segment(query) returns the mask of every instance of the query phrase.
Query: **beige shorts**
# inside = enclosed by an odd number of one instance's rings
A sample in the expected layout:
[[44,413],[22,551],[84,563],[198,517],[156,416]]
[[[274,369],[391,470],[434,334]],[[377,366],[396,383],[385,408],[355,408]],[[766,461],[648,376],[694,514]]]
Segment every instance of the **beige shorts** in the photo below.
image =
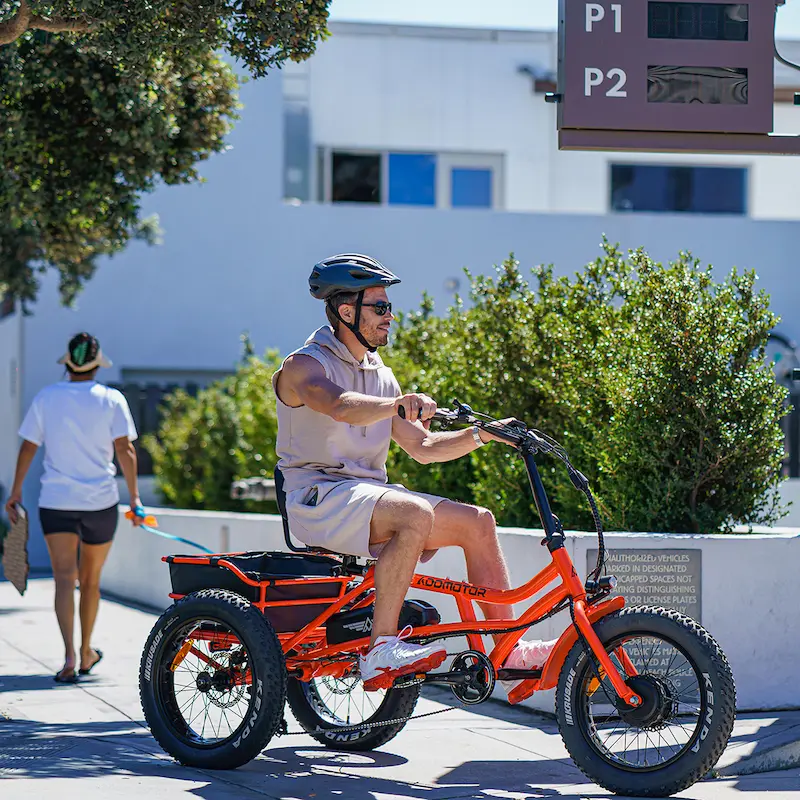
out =
[[[435,495],[411,491],[399,484],[388,484],[356,480],[345,480],[318,483],[310,487],[287,493],[287,513],[292,534],[308,546],[321,547],[334,552],[374,559],[388,542],[369,545],[371,519],[376,503],[387,491],[397,491],[427,500],[433,508],[446,499]],[[437,550],[425,550],[420,558],[424,562],[430,560]]]

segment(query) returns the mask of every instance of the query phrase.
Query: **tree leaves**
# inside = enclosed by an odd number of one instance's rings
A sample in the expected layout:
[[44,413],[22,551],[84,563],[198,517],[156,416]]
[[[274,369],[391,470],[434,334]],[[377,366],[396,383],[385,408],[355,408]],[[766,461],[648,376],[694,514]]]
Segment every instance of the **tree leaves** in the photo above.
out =
[[[472,277],[469,309],[457,301],[446,316],[437,318],[427,297],[419,312],[402,316],[388,359],[405,391],[424,390],[444,406],[456,398],[497,417],[516,416],[552,435],[566,447],[574,464],[590,478],[608,525],[616,530],[707,532],[730,529],[737,524],[771,524],[782,516],[777,497],[784,444],[779,420],[785,415],[785,390],[777,384],[763,354],[768,334],[777,322],[765,294],[755,290],[755,273],[734,271],[721,283],[686,252],[666,267],[656,263],[641,249],[625,255],[605,242],[603,256],[570,278],[556,278],[549,267],[536,267],[529,285],[512,256],[490,277]],[[391,477],[421,491],[447,495],[489,507],[504,525],[538,525],[522,462],[507,448],[491,445],[459,461],[430,468],[416,464],[394,447],[391,452]],[[543,460],[540,466],[555,511],[567,528],[590,528],[591,514],[560,465]]]
[[140,195],[153,190],[159,181],[176,185],[198,179],[197,163],[224,148],[224,139],[236,117],[236,81],[229,67],[212,53],[179,64],[166,60],[144,80],[59,38],[45,44],[28,36],[0,50],[0,151],[4,160],[0,182],[0,286],[25,302],[33,300],[38,289],[37,273],[52,265],[60,272],[61,297],[69,303],[94,272],[98,257],[119,252],[133,237],[153,241],[153,221],[140,220]]
[[[221,54],[235,57],[256,77],[289,60],[300,61],[313,53],[318,40],[327,36],[328,0],[67,0],[52,2],[0,0],[0,41],[14,40],[0,49],[0,291],[31,302],[38,291],[37,274],[51,266],[59,271],[62,299],[69,304],[95,271],[98,258],[118,252],[133,238],[153,239],[153,220],[140,220],[140,197],[162,182],[171,186],[197,180],[197,163],[224,149],[224,140],[236,115],[236,80]],[[70,19],[89,30],[53,33],[40,28],[64,27]],[[14,20],[22,20],[27,31],[2,39]]]
[[177,61],[205,56],[209,52],[222,51],[240,60],[254,76],[260,76],[287,60],[300,61],[313,54],[318,39],[326,37],[329,0],[190,0],[63,0],[55,2],[0,0],[0,24],[10,24],[27,10],[40,17],[73,20],[82,27],[88,24],[89,30],[64,35],[80,43],[81,48],[107,61],[146,72],[167,55]]

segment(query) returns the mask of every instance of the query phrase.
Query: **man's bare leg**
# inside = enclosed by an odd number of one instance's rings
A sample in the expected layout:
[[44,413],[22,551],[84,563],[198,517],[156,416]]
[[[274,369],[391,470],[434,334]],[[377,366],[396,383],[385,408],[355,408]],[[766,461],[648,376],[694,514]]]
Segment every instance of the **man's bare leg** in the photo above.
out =
[[372,516],[370,542],[374,544],[389,541],[380,553],[375,569],[376,594],[371,646],[378,636],[393,636],[397,634],[398,619],[419,558],[431,534],[434,521],[434,513],[429,503],[423,499],[390,490],[382,496],[376,505]]
[[[464,550],[468,579],[473,584],[499,590],[510,589],[510,580],[507,565],[498,540],[495,521],[491,512],[483,508],[450,501],[445,501],[436,506],[433,529],[426,545],[429,550],[450,546],[459,546]],[[486,619],[510,619],[514,614],[512,606],[478,602]]]

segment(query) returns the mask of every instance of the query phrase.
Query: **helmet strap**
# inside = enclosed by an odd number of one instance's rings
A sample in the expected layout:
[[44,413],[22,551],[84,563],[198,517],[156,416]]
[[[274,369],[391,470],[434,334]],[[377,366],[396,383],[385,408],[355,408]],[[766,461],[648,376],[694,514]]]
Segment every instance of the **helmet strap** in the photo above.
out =
[[350,324],[339,315],[338,308],[333,304],[329,302],[328,304],[337,319],[349,329],[356,337],[359,342],[371,352],[375,352],[377,347],[370,345],[359,330],[361,313],[364,294],[363,290],[358,293],[355,307],[356,307],[354,324]]

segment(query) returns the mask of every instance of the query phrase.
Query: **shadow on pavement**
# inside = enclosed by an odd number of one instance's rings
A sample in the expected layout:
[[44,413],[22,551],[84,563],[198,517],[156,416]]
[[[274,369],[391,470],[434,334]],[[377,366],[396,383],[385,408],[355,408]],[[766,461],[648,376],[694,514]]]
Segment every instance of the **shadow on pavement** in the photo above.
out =
[[[0,724],[0,779],[21,780],[56,778],[96,778],[108,776],[148,777],[182,782],[173,789],[202,798],[217,800],[222,796],[313,797],[317,800],[371,800],[383,796],[413,800],[482,799],[512,792],[515,800],[558,797],[572,799],[609,797],[576,771],[571,762],[564,760],[465,761],[452,764],[452,754],[442,747],[442,763],[453,765],[433,783],[399,780],[391,775],[398,767],[413,768],[406,758],[385,750],[359,753],[335,751],[314,744],[268,748],[259,758],[234,771],[214,771],[183,767],[164,754],[146,729],[134,722],[100,721],[70,725],[14,721]],[[781,797],[797,786],[797,776],[773,773],[765,776],[752,776],[732,782],[742,792],[773,792]],[[682,795],[685,799],[700,796],[690,789]],[[170,797],[168,783],[158,790]],[[708,784],[704,785],[703,797],[708,797]],[[187,781],[203,785],[186,786]]]
[[[220,797],[220,789],[236,787],[235,796],[247,796],[251,792],[270,797],[313,797],[318,800],[373,800],[381,795],[412,800],[437,800],[478,797],[484,799],[497,789],[522,791],[521,797],[538,798],[553,797],[580,798],[587,794],[561,793],[553,789],[537,788],[536,784],[553,783],[552,764],[514,761],[504,762],[470,761],[458,765],[437,785],[396,779],[388,774],[400,766],[408,769],[408,759],[390,752],[378,751],[362,753],[339,752],[315,745],[269,748],[259,758],[236,770],[214,771],[183,767],[163,753],[147,731],[133,722],[95,722],[70,725],[16,721],[0,724],[0,778],[7,780],[29,780],[59,778],[84,779],[111,776],[152,777],[183,782],[180,790],[201,798],[215,800]],[[442,760],[445,765],[452,756],[442,747]],[[186,781],[207,783],[189,788]],[[166,783],[161,791],[168,797],[170,791]],[[568,783],[578,782],[576,774]],[[565,782],[562,768],[561,785]]]
[[5,675],[0,673],[0,684],[2,692],[13,691],[38,691],[46,689],[65,689],[73,686],[73,684],[61,684],[54,681],[54,674]]

